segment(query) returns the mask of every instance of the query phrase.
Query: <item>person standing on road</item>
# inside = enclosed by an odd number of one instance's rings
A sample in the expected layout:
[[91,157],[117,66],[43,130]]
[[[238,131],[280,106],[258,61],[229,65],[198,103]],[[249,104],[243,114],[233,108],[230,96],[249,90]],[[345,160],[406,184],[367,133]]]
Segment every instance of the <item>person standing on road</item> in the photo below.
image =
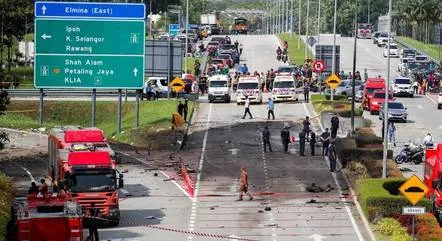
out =
[[269,147],[269,151],[272,152],[272,146],[271,148],[270,138],[271,136],[267,126],[265,126],[263,131],[262,134],[262,138],[264,150],[264,152],[267,152],[266,148],[267,146]]
[[289,128],[287,124],[284,124],[284,126],[280,133],[283,146],[284,150],[284,153],[288,153],[288,145],[290,142],[290,133]]
[[334,113],[333,117],[331,119],[331,137],[332,139],[336,138],[337,135],[337,131],[339,127],[339,119],[337,115],[337,113]]
[[248,191],[248,174],[246,168],[247,167],[241,167],[240,176],[240,181],[239,179],[240,185],[240,190],[239,199],[236,201],[242,201],[243,199],[243,195],[244,193],[249,196],[249,200],[253,200],[253,198],[249,192]]
[[306,116],[305,120],[303,122],[303,132],[305,136],[305,138],[308,138],[308,135],[310,131],[310,127],[311,123],[310,124],[309,116]]
[[181,116],[183,117],[184,108],[185,108],[184,104],[180,101],[179,101],[177,109],[177,111],[180,115]]
[[328,157],[330,166],[330,170],[331,172],[335,172],[336,170],[336,152],[334,146],[333,141],[331,141],[328,147]]
[[311,155],[314,156],[315,154],[315,149],[316,139],[316,135],[312,130],[310,138],[310,142],[308,143],[310,143]]
[[396,136],[395,138],[396,132],[396,128],[393,122],[390,122],[388,126],[388,133],[389,141],[391,144],[392,142],[395,147],[396,145]]
[[413,88],[415,96],[416,95],[418,95],[418,81],[415,80],[413,83]]
[[305,82],[304,87],[304,98],[305,102],[309,102],[309,96],[310,86],[308,82]]
[[274,111],[274,103],[273,99],[269,97],[268,100],[268,107],[267,105],[268,113],[268,120],[270,120],[270,115],[272,115],[273,120],[275,120]]
[[239,44],[239,50],[240,56],[242,54],[243,50],[243,45],[241,44]]
[[234,43],[236,51],[237,52],[239,53],[239,42],[236,40]]
[[246,115],[248,114],[251,120],[253,118],[251,113],[250,110],[250,100],[247,95],[246,97],[245,95],[245,105],[244,114],[242,118],[243,119],[245,119]]
[[98,221],[97,218],[99,218],[100,213],[99,209],[95,207],[95,203],[93,203],[92,202],[91,207],[89,210],[89,236],[94,237],[94,241],[99,241],[99,236],[97,226]]
[[322,154],[323,156],[328,155],[328,148],[330,141],[330,136],[329,129],[327,128],[324,130],[326,131],[321,134],[320,138],[323,144],[322,147]]
[[188,107],[188,99],[186,98],[184,103],[184,107],[183,111],[184,115],[184,120],[187,121]]
[[299,134],[298,136],[299,140],[300,154],[300,156],[304,156],[305,146],[306,138],[306,134],[303,129]]

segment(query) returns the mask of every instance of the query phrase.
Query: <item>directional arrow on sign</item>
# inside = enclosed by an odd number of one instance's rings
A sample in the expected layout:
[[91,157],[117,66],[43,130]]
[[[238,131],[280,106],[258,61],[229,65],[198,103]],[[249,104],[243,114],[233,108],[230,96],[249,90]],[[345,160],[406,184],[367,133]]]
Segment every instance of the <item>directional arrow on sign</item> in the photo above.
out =
[[230,151],[232,155],[237,155],[237,154],[240,149],[234,148],[233,149],[229,149],[229,151]]
[[133,69],[134,77],[136,77],[137,76],[138,70],[139,69],[135,68]]
[[322,236],[318,234],[314,234],[310,236],[309,237],[309,238],[314,240],[315,241],[322,241],[325,237]]
[[45,5],[43,5],[42,8],[42,13],[45,14],[46,14],[46,11],[47,9]]
[[49,39],[53,36],[50,35],[47,35],[45,32],[41,37],[45,40],[48,39]]

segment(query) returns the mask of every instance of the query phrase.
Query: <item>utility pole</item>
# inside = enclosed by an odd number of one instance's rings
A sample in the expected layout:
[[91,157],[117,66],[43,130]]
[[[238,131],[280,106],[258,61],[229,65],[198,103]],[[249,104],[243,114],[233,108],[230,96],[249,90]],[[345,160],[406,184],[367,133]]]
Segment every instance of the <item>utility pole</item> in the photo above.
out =
[[318,5],[318,11],[317,26],[317,45],[320,45],[320,27],[321,11],[321,0],[319,0]]
[[[388,51],[387,60],[387,75],[386,90],[384,102],[384,106],[385,112],[383,113],[388,113],[388,99],[389,95],[390,79],[390,49],[391,31],[391,27],[392,5],[392,0],[389,0],[388,22],[388,40],[387,47]],[[388,118],[383,118],[384,124],[384,140],[383,161],[383,165],[382,178],[387,178],[387,163],[388,141]]]
[[368,0],[368,24],[370,24],[370,0]]
[[281,33],[282,31],[282,26],[281,28],[282,22],[282,11],[281,6],[282,8],[281,0],[278,0],[278,33]]
[[148,18],[149,20],[149,37],[152,38],[152,26],[153,28],[152,21],[152,15],[153,17],[152,10],[152,0],[149,1],[150,4],[149,9],[150,13]]
[[301,12],[302,0],[297,0],[299,1],[298,14],[298,49],[300,49],[301,33]]
[[287,9],[286,14],[287,12],[286,17],[286,30],[287,34],[289,32],[290,22],[290,17],[289,12],[290,14],[289,8],[290,10],[289,5],[290,4],[291,6],[291,0],[287,0]]
[[291,17],[290,18],[290,39],[293,39],[293,23],[294,25],[293,16],[294,16],[293,13],[293,0],[290,0],[291,9],[290,12]]
[[309,24],[310,8],[310,0],[307,0],[307,10],[306,27],[306,34],[305,41],[306,39],[305,50],[305,54],[304,59],[307,59],[308,57],[308,46],[307,42],[309,35]]
[[[354,16],[354,40],[353,59],[353,75],[354,77],[356,73],[356,64],[357,44],[357,26],[358,6],[358,0],[356,0],[356,4]],[[352,98],[351,107],[351,135],[353,135],[355,128],[354,124],[355,100],[356,99]],[[352,95],[354,98],[355,94],[355,79],[353,76],[352,80]]]
[[[332,75],[336,73],[336,68],[335,70],[336,64],[336,28],[337,10],[337,0],[334,0],[334,13],[333,30],[333,42],[332,59]],[[331,100],[333,101],[334,94],[334,90],[331,90]]]
[[189,16],[189,0],[186,0],[186,24],[185,28],[186,34],[185,33],[186,38],[185,47],[185,74],[187,74],[188,68],[188,57],[187,59],[188,51],[188,34]]

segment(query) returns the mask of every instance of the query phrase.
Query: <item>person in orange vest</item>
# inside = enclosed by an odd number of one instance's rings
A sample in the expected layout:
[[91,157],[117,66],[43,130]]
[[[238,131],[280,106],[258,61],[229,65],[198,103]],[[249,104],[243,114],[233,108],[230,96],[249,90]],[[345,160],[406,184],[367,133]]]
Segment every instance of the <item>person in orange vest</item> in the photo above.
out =
[[240,176],[240,181],[239,179],[240,185],[240,190],[239,199],[236,201],[242,201],[243,199],[243,195],[244,193],[249,196],[249,200],[253,200],[253,198],[249,192],[248,191],[248,174],[246,168],[247,167],[243,167],[245,166],[241,167]]

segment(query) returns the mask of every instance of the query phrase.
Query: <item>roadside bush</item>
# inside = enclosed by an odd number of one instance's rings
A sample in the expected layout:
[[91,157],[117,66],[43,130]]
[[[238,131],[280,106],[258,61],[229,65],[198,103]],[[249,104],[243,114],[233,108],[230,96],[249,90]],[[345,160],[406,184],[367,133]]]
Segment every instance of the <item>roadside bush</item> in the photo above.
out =
[[392,218],[382,218],[379,223],[379,231],[383,234],[388,235],[392,235],[394,231],[399,229],[403,227],[401,225],[396,219]]
[[[342,117],[350,118],[351,116],[351,109],[343,109],[345,110],[340,110],[336,111],[337,114]],[[363,109],[358,108],[355,108],[355,116],[362,116],[363,112],[364,111],[359,111]]]
[[390,241],[413,241],[413,237],[407,233],[403,233],[399,234],[396,234],[392,236],[389,240]]
[[[404,182],[404,179],[362,179],[355,182],[357,183],[358,199],[365,214],[372,223],[377,217],[387,217],[400,215],[402,212],[402,207],[410,205],[409,201],[402,195],[392,195],[394,192],[393,188],[395,188],[399,182]],[[423,206],[430,210],[431,208],[431,201],[424,199],[418,203],[418,206]]]
[[419,241],[442,241],[442,229],[433,214],[429,213],[427,213],[423,215],[419,215],[416,217],[417,225],[417,236]]
[[[333,98],[334,101],[347,100],[347,96],[341,95],[334,95]],[[326,100],[331,100],[331,96],[330,94],[326,94],[325,97]]]
[[0,188],[1,192],[0,199],[0,240],[4,240],[4,239],[6,235],[6,227],[11,215],[10,211],[14,195],[14,191],[11,183],[9,178],[2,173],[0,173]]

